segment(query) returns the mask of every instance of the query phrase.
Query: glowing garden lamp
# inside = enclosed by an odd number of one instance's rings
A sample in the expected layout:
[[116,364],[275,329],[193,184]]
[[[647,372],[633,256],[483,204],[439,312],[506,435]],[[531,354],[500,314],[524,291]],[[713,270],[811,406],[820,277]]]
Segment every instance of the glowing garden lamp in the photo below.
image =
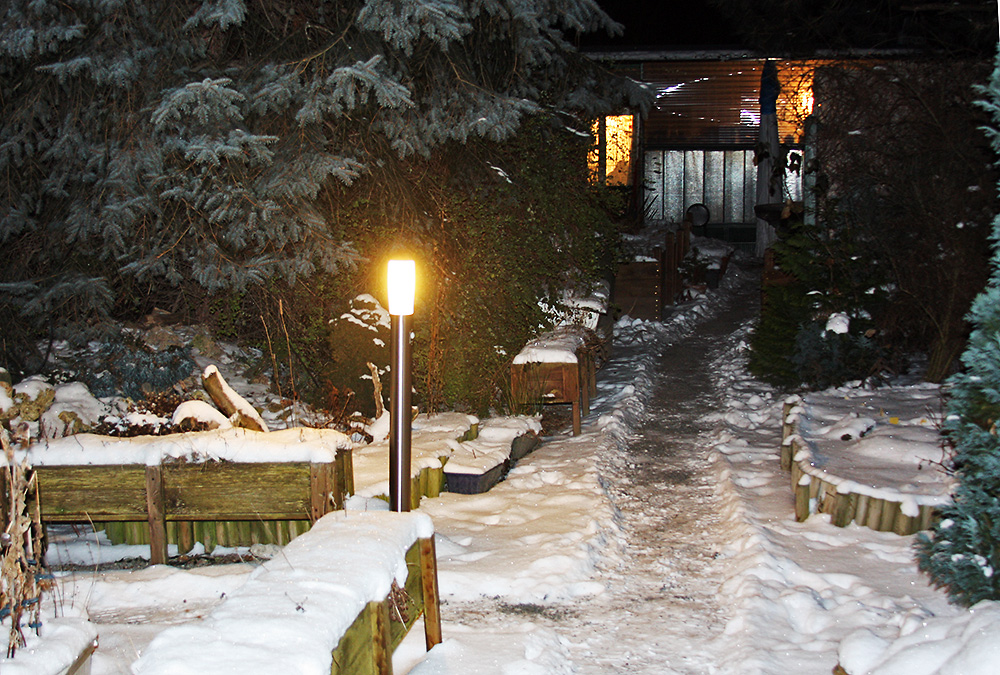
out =
[[394,512],[410,511],[411,497],[411,352],[410,336],[415,292],[415,262],[411,260],[395,260],[388,261],[388,309],[392,319],[392,339],[389,456],[390,507]]

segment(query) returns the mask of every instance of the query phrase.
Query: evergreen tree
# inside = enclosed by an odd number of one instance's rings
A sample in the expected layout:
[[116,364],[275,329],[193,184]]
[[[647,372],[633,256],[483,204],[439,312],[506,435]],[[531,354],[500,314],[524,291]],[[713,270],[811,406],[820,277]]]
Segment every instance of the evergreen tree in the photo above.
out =
[[[935,584],[946,589],[951,600],[962,605],[972,605],[984,599],[1000,600],[1000,498],[1000,440],[997,435],[997,422],[1000,417],[1000,219],[1000,215],[993,221],[991,276],[985,288],[973,303],[969,316],[974,328],[961,358],[964,369],[950,380],[945,433],[954,450],[951,462],[959,481],[950,503],[941,509],[941,517],[929,536],[921,536],[916,545],[920,569],[929,574]],[[1000,153],[1000,62],[998,56],[990,83],[981,90],[987,98],[983,105],[991,115],[994,126],[986,130],[994,150]]]
[[381,0],[244,2],[235,0],[9,0],[0,12],[0,237],[7,261],[0,274],[0,314],[9,328],[3,355],[9,366],[23,370],[34,329],[55,327],[60,321],[111,313],[119,317],[148,311],[155,302],[180,310],[194,293],[238,292],[276,282],[289,286],[312,275],[339,271],[360,261],[354,233],[329,209],[330,197],[364,180],[386,222],[418,223],[421,205],[403,200],[414,161],[428,160],[443,146],[510,139],[528,115],[577,115],[577,121],[645,96],[639,88],[609,74],[575,52],[566,34],[617,28],[592,0]]
[[[778,386],[796,386],[804,384],[813,389],[820,389],[873,375],[881,356],[872,319],[886,303],[886,275],[870,254],[870,243],[844,219],[832,211],[823,214],[822,223],[805,224],[799,214],[791,214],[782,227],[778,240],[773,247],[775,262],[783,275],[777,285],[765,283],[761,318],[751,337],[749,368],[754,375]],[[828,321],[836,314],[849,320],[843,333],[828,329]]]

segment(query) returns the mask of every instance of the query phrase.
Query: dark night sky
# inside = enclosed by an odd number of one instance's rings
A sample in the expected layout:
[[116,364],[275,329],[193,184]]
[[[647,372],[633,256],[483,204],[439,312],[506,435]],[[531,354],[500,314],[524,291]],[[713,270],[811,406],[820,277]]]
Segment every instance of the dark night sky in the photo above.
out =
[[602,33],[589,34],[581,37],[581,46],[585,48],[606,48],[619,49],[642,48],[686,48],[731,47],[738,46],[737,40],[733,38],[730,24],[712,8],[701,2],[668,2],[664,0],[649,2],[638,2],[634,0],[598,0],[601,7],[615,20],[625,26],[625,34],[613,39]]
[[580,48],[604,50],[657,50],[740,49],[750,46],[734,36],[742,29],[757,48],[785,53],[804,53],[819,49],[922,49],[992,58],[996,50],[997,22],[996,5],[982,0],[951,0],[947,3],[873,3],[869,0],[846,0],[834,3],[792,3],[780,19],[767,20],[762,12],[777,3],[761,3],[761,12],[747,16],[752,25],[736,26],[721,12],[703,0],[596,0],[606,13],[625,26],[625,34],[613,39],[602,33],[586,34],[579,37]]

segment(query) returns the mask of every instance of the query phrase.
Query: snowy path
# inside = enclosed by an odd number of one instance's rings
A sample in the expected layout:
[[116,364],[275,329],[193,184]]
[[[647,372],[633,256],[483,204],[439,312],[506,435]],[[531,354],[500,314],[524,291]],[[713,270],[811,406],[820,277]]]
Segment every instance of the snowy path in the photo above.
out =
[[[608,592],[590,604],[588,626],[599,638],[578,663],[581,672],[678,673],[703,673],[712,670],[716,656],[706,649],[727,624],[726,607],[719,602],[718,591],[723,572],[718,561],[719,551],[728,543],[729,529],[720,525],[720,505],[715,489],[716,480],[709,460],[711,427],[704,415],[718,409],[720,400],[708,368],[731,334],[758,310],[756,290],[752,287],[731,298],[728,309],[698,327],[695,332],[663,350],[656,360],[652,394],[647,403],[646,420],[624,454],[612,453],[605,462],[610,495],[620,512],[625,542],[623,565],[611,576]],[[623,348],[608,366],[610,380],[621,379],[614,371],[632,369],[636,358]]]
[[[450,541],[459,540],[466,546],[444,564],[442,586],[455,592],[442,611],[446,625],[463,632],[487,629],[515,632],[541,629],[552,632],[545,644],[561,644],[564,672],[593,673],[706,673],[717,669],[717,639],[730,619],[717,594],[727,575],[717,556],[731,542],[732,530],[720,521],[721,502],[711,458],[714,424],[705,417],[717,411],[721,402],[708,368],[731,342],[730,335],[757,312],[758,296],[754,283],[743,284],[726,298],[725,307],[712,307],[715,318],[701,319],[696,313],[661,333],[659,339],[616,339],[611,360],[598,375],[598,393],[587,427],[606,427],[605,413],[613,409],[632,417],[621,425],[630,433],[625,443],[600,443],[595,459],[593,442],[561,435],[551,437],[490,493],[504,504],[507,490],[531,491],[525,476],[551,474],[561,493],[587,471],[570,467],[574,459],[599,475],[588,477],[603,487],[606,510],[615,516],[611,525],[595,512],[596,527],[610,533],[598,562],[590,577],[603,588],[596,595],[566,594],[538,598],[529,591],[538,580],[532,576],[523,593],[507,588],[475,595],[468,589],[454,590],[458,579],[470,579],[467,565],[450,575],[451,565],[463,557],[481,555],[480,563],[499,555],[500,542],[526,539],[517,521],[508,532],[490,532],[497,546],[482,546],[482,533],[450,529],[461,522],[474,523],[474,516],[455,513],[458,508],[486,508],[489,497],[435,500],[429,507],[445,538],[444,553],[448,558]],[[509,563],[528,571],[544,562],[544,554],[518,551]],[[580,530],[573,513],[566,512],[564,521]],[[493,527],[504,527],[511,518],[503,515]],[[635,405],[621,403],[634,396]],[[556,519],[540,514],[538,521]],[[533,502],[544,501],[535,493]]]

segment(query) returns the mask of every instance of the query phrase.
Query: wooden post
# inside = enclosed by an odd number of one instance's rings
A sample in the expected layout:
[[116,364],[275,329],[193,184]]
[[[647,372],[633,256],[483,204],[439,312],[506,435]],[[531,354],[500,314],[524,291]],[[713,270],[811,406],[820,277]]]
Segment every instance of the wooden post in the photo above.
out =
[[421,578],[423,595],[425,638],[425,642],[427,650],[442,642],[442,636],[436,553],[434,536],[419,540]]
[[866,516],[865,525],[871,529],[875,530],[879,530],[879,523],[881,522],[882,512],[886,502],[882,498],[870,497]]
[[328,472],[329,464],[310,463],[310,519],[314,522],[320,518],[328,512],[329,497],[331,489]]
[[886,532],[893,531],[901,506],[900,502],[892,501],[885,501],[884,504],[881,518],[877,530]]
[[838,527],[845,527],[852,521],[857,505],[857,496],[853,493],[841,493],[837,492],[834,504],[832,516],[832,524]]
[[870,496],[863,494],[859,494],[857,498],[857,502],[853,519],[858,525],[865,525],[866,521]]
[[346,486],[344,462],[341,456],[345,452],[350,453],[350,450],[338,450],[334,462],[331,466],[332,478],[333,506],[334,510],[343,510],[346,496]]
[[896,514],[895,522],[893,522],[892,531],[899,535],[904,536],[911,534],[917,531],[917,527],[918,517],[910,516],[904,513],[901,508]]
[[783,470],[790,471],[795,452],[795,439],[791,439],[782,442],[780,450],[780,465]]
[[150,556],[151,564],[163,564],[167,562],[168,555],[165,515],[165,506],[164,487],[162,475],[162,465],[147,465],[145,469],[146,483],[146,496],[149,532]]
[[806,474],[800,472],[800,476],[794,487],[795,493],[795,516],[797,521],[800,522],[807,520],[810,514],[810,494],[811,478]]
[[372,622],[372,643],[374,672],[378,675],[392,675],[392,656],[389,601],[386,599],[380,602],[373,603]]
[[920,514],[918,526],[918,530],[925,530],[930,528],[934,522],[935,514],[935,508],[925,504],[920,506]]
[[342,478],[344,495],[353,495],[355,491],[353,464],[353,451],[349,448],[338,450],[336,458],[339,465],[339,474]]

